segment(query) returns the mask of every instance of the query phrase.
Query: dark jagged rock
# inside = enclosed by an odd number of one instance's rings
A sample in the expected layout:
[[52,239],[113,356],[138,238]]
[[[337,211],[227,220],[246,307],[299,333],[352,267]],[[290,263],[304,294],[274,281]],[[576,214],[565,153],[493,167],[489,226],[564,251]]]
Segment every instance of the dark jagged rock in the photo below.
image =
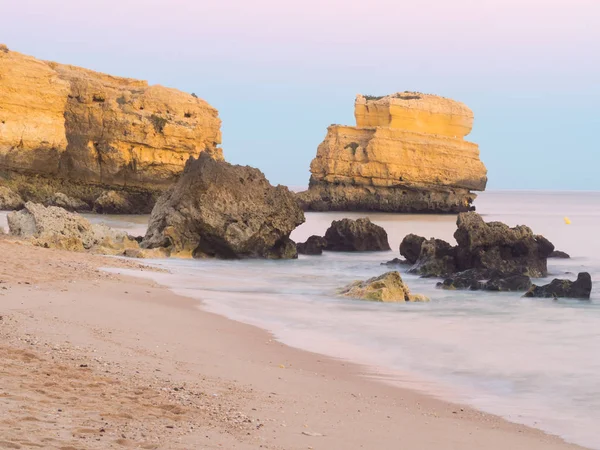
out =
[[556,250],[552,251],[548,257],[548,258],[552,258],[569,259],[570,257],[570,255],[562,251]]
[[326,247],[327,243],[326,239],[320,236],[313,235],[308,238],[305,243],[296,243],[297,252],[300,254],[313,255],[321,255],[323,251]]
[[372,223],[368,218],[361,218],[356,220],[348,219],[344,219],[333,222],[324,235],[327,242],[327,246],[324,250],[331,251],[383,251],[390,250],[386,231],[381,227]]
[[453,275],[437,285],[443,289],[452,290],[460,290],[464,289],[473,290],[502,291],[527,291],[531,286],[531,282],[529,276],[516,274],[508,275],[494,270],[484,269],[469,269]]
[[412,264],[416,263],[417,259],[418,259],[421,252],[421,247],[422,243],[426,240],[425,238],[414,234],[410,234],[405,236],[399,247],[400,254],[405,257],[408,262]]
[[143,248],[167,248],[172,256],[214,257],[230,259],[237,258],[266,258],[277,259],[297,257],[296,245],[289,237],[290,233],[305,220],[304,215],[291,192],[284,186],[272,187],[260,170],[251,167],[234,165],[214,159],[205,151],[198,159],[190,158],[179,181],[169,188],[158,200],[151,214],[148,230],[142,244]]
[[380,264],[383,265],[392,266],[403,265],[411,265],[411,263],[404,259],[396,258],[395,258],[391,260]]
[[565,280],[561,279],[554,279],[551,283],[542,286],[532,285],[529,291],[525,293],[524,297],[557,298],[565,298],[588,299],[590,298],[592,287],[592,282],[590,274],[586,272],[582,272],[578,274],[576,281]]
[[419,257],[417,261],[408,272],[419,274],[426,277],[445,277],[457,271],[456,260],[455,262],[456,249],[448,243],[440,239],[433,239],[424,240],[421,245],[421,249]]
[[436,239],[427,240],[414,235],[407,236],[401,245],[407,258],[414,259],[416,244],[422,239],[419,255],[410,271],[426,276],[448,277],[452,273],[473,269],[487,269],[510,275],[525,275],[531,277],[543,277],[547,275],[547,259],[554,249],[553,245],[543,236],[533,234],[530,228],[523,226],[511,228],[500,222],[484,222],[480,215],[474,212],[460,213],[457,220],[457,229],[454,235],[458,245],[453,247],[443,241]]

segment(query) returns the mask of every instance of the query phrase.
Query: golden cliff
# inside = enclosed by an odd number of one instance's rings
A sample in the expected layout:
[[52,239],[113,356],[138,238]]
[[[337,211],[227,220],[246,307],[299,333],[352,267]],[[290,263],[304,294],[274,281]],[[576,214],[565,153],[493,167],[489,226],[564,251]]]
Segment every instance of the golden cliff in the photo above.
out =
[[302,206],[308,210],[358,210],[367,211],[453,213],[474,209],[472,203],[476,196],[472,191],[483,191],[487,183],[486,168],[480,160],[478,146],[463,139],[470,133],[473,123],[473,112],[462,103],[432,95],[405,92],[377,98],[358,95],[355,104],[356,127],[337,125],[330,126],[324,141],[319,145],[316,158],[311,163],[311,177],[308,191],[297,194]]
[[63,194],[81,206],[107,212],[149,212],[157,195],[176,180],[190,155],[196,157],[203,151],[209,151],[218,158],[223,158],[217,145],[221,143],[220,122],[217,110],[196,96],[160,86],[149,86],[148,82],[112,76],[77,67],[43,61],[11,51],[0,44],[0,185],[13,191],[24,199],[51,204],[57,193]]

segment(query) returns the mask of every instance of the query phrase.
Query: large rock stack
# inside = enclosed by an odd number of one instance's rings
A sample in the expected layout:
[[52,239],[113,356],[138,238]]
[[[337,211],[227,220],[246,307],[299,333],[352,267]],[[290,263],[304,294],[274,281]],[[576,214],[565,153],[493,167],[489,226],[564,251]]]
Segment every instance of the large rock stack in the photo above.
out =
[[480,160],[478,146],[463,139],[470,133],[473,123],[473,112],[462,103],[432,95],[405,92],[377,98],[358,95],[355,104],[356,127],[340,125],[330,125],[326,138],[318,148],[317,155],[311,164],[311,177],[308,191],[298,194],[301,205],[307,210],[328,211],[328,210],[447,213],[469,211],[476,196],[472,191],[483,191],[486,185],[486,168]]

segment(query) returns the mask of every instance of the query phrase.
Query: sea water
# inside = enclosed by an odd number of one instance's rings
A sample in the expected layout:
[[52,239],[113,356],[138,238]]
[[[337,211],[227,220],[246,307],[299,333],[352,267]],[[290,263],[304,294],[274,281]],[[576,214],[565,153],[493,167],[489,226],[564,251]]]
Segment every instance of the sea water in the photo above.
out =
[[[157,263],[170,268],[171,274],[154,274],[157,279],[178,293],[202,300],[204,308],[236,320],[266,328],[285,344],[375,367],[372,373],[392,382],[451,400],[464,402],[482,410],[559,435],[570,441],[600,450],[600,433],[596,432],[600,417],[600,292],[595,287],[590,301],[521,298],[521,293],[499,293],[439,290],[434,279],[425,279],[406,273],[406,267],[390,268],[379,264],[399,256],[398,245],[408,232],[453,241],[456,217],[451,215],[409,215],[368,213],[308,213],[306,222],[291,234],[294,240],[302,241],[312,234],[322,235],[333,220],[345,217],[356,218],[366,216],[386,229],[392,250],[388,252],[346,253],[327,252],[320,256],[300,256],[297,260],[275,261],[168,260]],[[569,260],[549,259],[549,278],[533,281],[541,285],[556,277],[575,279],[578,272],[589,271],[595,284],[600,277],[600,192],[485,192],[477,200],[475,205],[486,221],[498,220],[511,225],[525,224],[554,243],[557,248],[572,255]],[[385,304],[341,298],[335,294],[337,289],[355,280],[362,280],[398,268],[412,292],[431,297],[430,303]],[[134,235],[143,233],[145,217],[132,218],[92,216],[93,221],[108,221],[109,225],[122,227]]]

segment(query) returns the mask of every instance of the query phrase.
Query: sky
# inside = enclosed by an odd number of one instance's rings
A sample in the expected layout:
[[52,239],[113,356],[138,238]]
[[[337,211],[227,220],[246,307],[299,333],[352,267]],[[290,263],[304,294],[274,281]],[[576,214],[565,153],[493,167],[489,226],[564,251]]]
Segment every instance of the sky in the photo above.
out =
[[480,145],[481,158],[488,168],[488,189],[600,190],[600,137],[600,0],[199,0],[0,0],[0,41],[13,50],[43,59],[85,67],[117,75],[136,78],[194,93],[217,108],[222,119],[223,147],[227,161],[259,167],[271,182],[301,187],[308,184],[310,162],[331,123],[354,125],[353,104],[357,93],[380,95],[407,90],[437,94],[465,102],[475,113],[475,124],[468,139]]

